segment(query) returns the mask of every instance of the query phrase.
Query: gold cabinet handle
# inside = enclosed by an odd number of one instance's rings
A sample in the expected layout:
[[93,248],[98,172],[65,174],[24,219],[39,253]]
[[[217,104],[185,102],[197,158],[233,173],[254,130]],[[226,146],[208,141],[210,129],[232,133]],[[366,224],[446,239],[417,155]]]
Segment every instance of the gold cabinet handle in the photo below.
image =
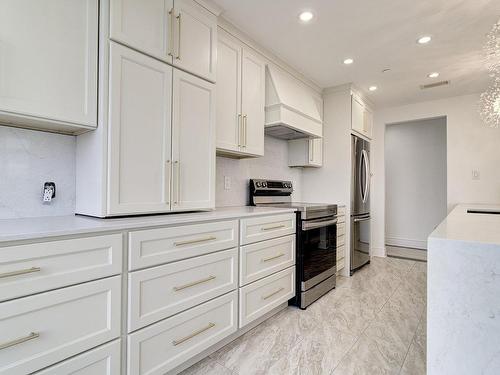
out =
[[270,295],[262,296],[263,301],[264,300],[266,300],[275,295],[279,293],[285,289],[282,287],[277,290],[269,294]]
[[168,56],[172,56],[173,58],[173,51],[174,45],[173,47],[174,41],[174,10],[172,7],[168,13],[170,17],[170,30],[169,39]]
[[174,291],[178,291],[192,287],[209,281],[216,279],[216,276],[210,275],[209,277],[196,281],[186,284],[179,286],[172,287]]
[[8,272],[0,274],[0,278],[4,278],[17,276],[27,274],[41,271],[41,268],[39,267],[31,267],[31,268]]
[[247,146],[247,118],[248,118],[246,114],[244,115],[243,116],[243,139],[244,139],[243,143],[243,147],[246,148]]
[[175,340],[172,341],[172,344],[175,346],[179,345],[187,341],[204,332],[216,326],[216,324],[211,322],[207,325],[207,326],[196,331],[185,337]]
[[273,230],[283,228],[286,226],[282,224],[280,225],[273,226],[267,227],[262,227],[261,230],[264,231]]
[[174,161],[175,181],[175,190],[174,201],[174,205],[178,205],[179,204],[180,196],[180,163],[177,159],[176,161]]
[[242,114],[238,114],[238,147],[242,147]]
[[178,37],[177,54],[176,59],[179,60],[181,59],[181,13],[179,13],[176,17],[176,18],[178,21]]
[[165,196],[166,204],[169,205],[170,203],[170,199],[172,194],[171,189],[171,183],[172,165],[171,160],[167,160],[166,162],[165,181]]
[[210,241],[215,240],[218,238],[214,236],[210,236],[206,237],[197,239],[182,241],[174,242],[174,246],[181,246],[185,245],[198,243]]
[[282,253],[280,253],[276,255],[271,257],[266,258],[262,258],[262,262],[267,262],[272,260],[277,259],[284,256],[286,254]]
[[0,345],[0,350],[4,349],[21,344],[22,343],[38,338],[40,334],[35,332],[31,332],[30,334],[24,337],[20,338],[1,344]]

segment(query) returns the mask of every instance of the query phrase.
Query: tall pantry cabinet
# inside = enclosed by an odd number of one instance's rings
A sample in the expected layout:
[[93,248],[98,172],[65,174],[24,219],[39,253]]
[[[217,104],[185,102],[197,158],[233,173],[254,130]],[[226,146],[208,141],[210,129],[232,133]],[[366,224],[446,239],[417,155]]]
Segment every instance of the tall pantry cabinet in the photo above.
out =
[[[216,24],[216,17],[193,1],[184,0],[168,1],[112,0],[101,2],[99,125],[95,132],[82,135],[77,138],[77,192],[76,213],[100,217],[211,209],[215,204],[215,85],[207,80],[216,77],[209,72],[215,68]],[[192,42],[196,47],[196,53],[190,52]],[[175,60],[180,53],[182,64]]]

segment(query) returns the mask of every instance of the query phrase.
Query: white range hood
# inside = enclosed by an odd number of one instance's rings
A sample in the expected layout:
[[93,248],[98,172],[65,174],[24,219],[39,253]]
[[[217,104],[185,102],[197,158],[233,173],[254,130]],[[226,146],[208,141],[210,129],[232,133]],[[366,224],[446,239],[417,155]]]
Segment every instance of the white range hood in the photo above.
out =
[[277,67],[268,65],[266,69],[266,95],[265,118],[265,134],[286,140],[305,138],[321,138],[323,126],[321,112],[321,97],[312,90],[286,72]]

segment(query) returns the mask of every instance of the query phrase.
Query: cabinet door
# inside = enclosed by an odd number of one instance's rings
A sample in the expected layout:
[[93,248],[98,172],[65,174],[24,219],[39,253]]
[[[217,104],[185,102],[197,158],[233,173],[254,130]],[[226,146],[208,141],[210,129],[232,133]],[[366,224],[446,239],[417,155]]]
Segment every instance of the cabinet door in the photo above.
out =
[[363,134],[365,134],[368,138],[372,139],[373,123],[373,113],[369,110],[365,108],[363,116]]
[[176,22],[175,33],[175,50],[174,65],[182,69],[209,80],[215,83],[216,73],[216,54],[217,32],[217,22],[215,16],[191,0],[175,0],[175,18]]
[[352,130],[354,130],[362,134],[363,134],[364,126],[364,106],[356,97],[352,96],[352,115],[351,119],[352,123],[351,124]]
[[109,136],[108,215],[164,212],[170,210],[170,198],[171,112],[172,68],[168,65],[118,44],[111,42],[110,53],[110,83]]
[[217,90],[216,117],[217,127],[216,136],[217,140],[216,144],[219,151],[228,152],[239,152],[240,147],[241,125],[241,58],[242,50],[241,45],[228,36],[219,32],[218,38],[217,61]]
[[97,125],[97,68],[98,30],[98,0],[44,0],[1,0],[0,5],[0,116],[5,117],[18,115],[38,118],[45,122],[58,121],[94,127]]
[[110,35],[111,39],[115,40],[155,57],[168,62],[172,62],[173,48],[173,31],[174,25],[173,0],[110,0]]
[[172,136],[173,187],[172,210],[206,209],[213,208],[215,203],[215,85],[179,70],[175,69],[173,79],[173,113]]
[[265,104],[265,63],[257,56],[244,49],[242,61],[242,102],[243,124],[243,132],[242,151],[249,154],[264,156],[264,130],[265,114],[264,110]]
[[307,163],[311,166],[322,166],[323,160],[323,139],[319,138],[317,139],[312,139],[308,140],[309,144],[309,163]]

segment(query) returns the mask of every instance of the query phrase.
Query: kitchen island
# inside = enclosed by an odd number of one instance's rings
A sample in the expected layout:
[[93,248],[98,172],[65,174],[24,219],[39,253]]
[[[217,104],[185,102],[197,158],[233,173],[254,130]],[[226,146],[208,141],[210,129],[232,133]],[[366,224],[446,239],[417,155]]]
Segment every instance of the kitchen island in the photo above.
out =
[[[456,374],[500,374],[500,214],[493,212],[500,211],[500,206],[466,205],[458,205],[428,238],[428,275],[427,286],[428,290],[427,311],[427,375]],[[482,213],[469,213],[470,209]]]

